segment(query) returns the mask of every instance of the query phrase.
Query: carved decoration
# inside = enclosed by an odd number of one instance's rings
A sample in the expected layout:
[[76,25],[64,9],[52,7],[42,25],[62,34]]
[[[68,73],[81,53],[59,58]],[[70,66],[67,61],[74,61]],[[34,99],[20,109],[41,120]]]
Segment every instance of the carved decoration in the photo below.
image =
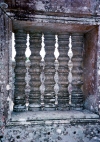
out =
[[16,54],[15,61],[16,59],[15,74],[15,81],[14,86],[15,84],[14,97],[14,111],[25,111],[26,109],[25,102],[26,104],[25,99],[25,84],[26,86],[25,79],[26,70],[25,63],[26,58],[25,56],[26,44],[27,38],[27,34],[22,30],[18,30],[20,31],[16,31],[15,34],[15,44]]
[[40,66],[41,58],[40,54],[41,46],[41,40],[42,34],[40,33],[30,33],[30,46],[31,54],[30,59],[31,65],[29,70],[31,77],[30,84],[30,88],[29,103],[29,110],[34,111],[40,110],[40,98],[41,94],[40,93],[40,89],[39,89],[41,84],[40,79],[40,70],[41,72]]
[[66,110],[69,109],[69,99],[68,84],[68,72],[69,74],[68,63],[69,59],[68,55],[69,45],[68,47],[69,43],[69,33],[59,33],[58,36],[58,40],[59,48],[58,46],[59,51],[59,55],[58,59],[59,63],[59,86],[60,88],[58,96],[58,109],[62,110]]
[[55,110],[55,100],[54,85],[55,83],[54,78],[55,70],[54,63],[55,59],[54,55],[55,45],[55,35],[52,33],[44,33],[44,38],[45,48],[46,54],[44,59],[45,61],[45,88],[46,88],[44,97],[45,109],[46,110]]
[[83,84],[83,78],[82,73],[83,75],[82,63],[83,59],[82,55],[83,51],[83,34],[79,33],[73,33],[71,37],[72,37],[72,47],[73,55],[72,60],[73,64],[72,73],[72,90],[71,97],[72,109],[79,110],[81,110],[83,107],[83,93],[81,88]]

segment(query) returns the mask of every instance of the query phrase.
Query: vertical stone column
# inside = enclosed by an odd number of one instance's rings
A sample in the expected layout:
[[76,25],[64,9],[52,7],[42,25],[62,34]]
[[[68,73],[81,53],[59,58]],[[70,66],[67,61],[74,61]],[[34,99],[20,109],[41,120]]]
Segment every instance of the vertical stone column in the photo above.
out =
[[27,34],[22,30],[17,30],[19,31],[15,32],[15,42],[16,56],[15,58],[16,64],[14,72],[15,70],[15,81],[14,86],[15,84],[14,95],[14,111],[25,111],[26,109],[25,102],[26,104],[25,97],[25,84],[26,86],[25,79],[26,70],[25,63],[26,58],[25,55],[26,46],[27,38]]
[[30,60],[31,64],[30,69],[29,71],[31,76],[30,84],[30,88],[29,103],[29,110],[34,111],[40,110],[40,104],[41,106],[40,102],[41,104],[40,98],[41,94],[40,93],[40,89],[39,89],[41,84],[40,79],[40,73],[41,71],[40,66],[41,58],[40,54],[41,46],[41,42],[42,38],[41,40],[42,34],[40,33],[32,33],[31,31],[30,36],[30,47],[31,53]]
[[43,61],[42,60],[40,64],[41,70],[40,78],[41,82],[40,90],[41,94],[41,110],[44,110],[44,101],[45,87],[44,83],[45,81],[45,73],[44,75],[45,62]]
[[55,105],[57,111],[58,108],[58,99],[59,85],[59,76],[58,72],[59,64],[58,60],[55,60],[55,73],[54,77],[55,83],[54,89],[55,93]]
[[[26,102],[26,106],[28,106],[29,102],[28,98],[29,100],[30,88],[30,84],[29,86],[30,78],[29,72],[30,66],[30,61],[28,61],[30,60],[26,61],[25,66],[26,64],[26,74],[25,78],[26,84],[25,90]],[[28,107],[27,108],[28,110]]]
[[58,40],[59,48],[58,46],[59,54],[58,60],[59,62],[59,87],[58,102],[58,109],[61,110],[68,110],[69,108],[69,99],[68,84],[68,75],[69,71],[68,66],[69,56],[68,58],[69,43],[69,35],[70,37],[69,33],[61,33],[59,34],[58,35]]
[[2,53],[3,49],[2,51],[2,46],[5,47],[3,44],[6,42],[4,40],[3,42],[4,34],[4,29],[3,31],[4,25],[4,21],[3,12],[0,7],[0,137],[3,137],[4,129],[3,130],[4,126],[4,98],[5,94],[4,91],[3,82],[5,85],[5,81],[4,83],[5,79],[3,74],[4,70],[4,64],[5,66],[4,60],[3,58],[5,57],[1,55],[4,55]]
[[54,54],[55,46],[55,35],[52,33],[44,33],[44,37],[45,49],[46,54],[44,59],[45,61],[45,90],[46,88],[45,92],[44,99],[45,108],[43,109],[48,110],[55,110],[55,98],[54,87],[55,83],[54,78],[55,72],[55,68],[54,64],[55,60]]
[[[15,80],[15,74],[14,69],[15,71],[16,62],[14,60],[12,63],[12,97],[14,97],[14,92],[15,88],[14,84]],[[14,101],[14,98],[13,99]]]
[[79,110],[81,110],[83,107],[83,93],[81,88],[83,84],[83,75],[82,77],[83,71],[82,66],[83,56],[82,58],[83,50],[83,34],[79,33],[73,33],[71,37],[72,39],[72,49],[73,55],[72,60],[73,64],[72,73],[72,90],[71,97],[72,109]]

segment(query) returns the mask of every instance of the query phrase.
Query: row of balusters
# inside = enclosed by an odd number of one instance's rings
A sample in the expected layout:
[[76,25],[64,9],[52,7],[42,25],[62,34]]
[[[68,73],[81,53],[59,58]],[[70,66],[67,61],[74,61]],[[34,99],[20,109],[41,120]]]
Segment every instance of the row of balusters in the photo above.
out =
[[[82,59],[83,45],[83,34],[81,33],[71,33],[72,43],[72,47],[73,55],[72,60],[73,64],[72,73],[72,84],[71,101],[71,105],[69,105],[69,100],[68,83],[69,85],[68,78],[69,71],[68,64],[69,58],[68,54],[69,46],[69,41],[70,33],[59,33],[58,36],[58,45],[59,55],[58,60],[55,60],[54,52],[55,48],[55,34],[51,32],[44,33],[44,38],[45,50],[46,54],[44,58],[44,61],[41,61],[40,51],[41,49],[42,38],[42,33],[37,32],[31,32],[29,33],[30,39],[29,39],[31,54],[30,58],[31,65],[29,69],[29,73],[31,77],[30,84],[29,82],[30,87],[29,100],[28,98],[29,103],[28,110],[32,111],[45,110],[69,110],[70,106],[72,109],[81,110],[83,107],[83,95],[81,87],[82,87],[83,83],[83,78],[82,76],[83,72],[82,67],[82,63],[83,57]],[[25,79],[26,72],[25,61],[26,59],[25,54],[27,38],[27,34],[24,30],[20,30],[16,32],[15,33],[15,42],[16,56],[15,58],[16,64],[14,72],[15,72],[15,81],[14,86],[15,84],[14,97],[14,111],[25,111],[26,109],[26,103],[25,88],[26,84]]]

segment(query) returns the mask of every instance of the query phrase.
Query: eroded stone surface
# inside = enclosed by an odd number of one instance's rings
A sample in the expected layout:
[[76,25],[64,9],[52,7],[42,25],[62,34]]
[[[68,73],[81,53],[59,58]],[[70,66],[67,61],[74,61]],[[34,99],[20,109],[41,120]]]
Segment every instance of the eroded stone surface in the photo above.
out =
[[28,125],[18,126],[12,127],[14,126],[8,126],[5,131],[4,138],[2,138],[2,142],[60,142],[58,141],[63,142],[98,142],[96,141],[100,142],[100,125],[74,125],[76,126],[69,124],[62,124],[56,123],[52,125],[48,124],[40,125]]

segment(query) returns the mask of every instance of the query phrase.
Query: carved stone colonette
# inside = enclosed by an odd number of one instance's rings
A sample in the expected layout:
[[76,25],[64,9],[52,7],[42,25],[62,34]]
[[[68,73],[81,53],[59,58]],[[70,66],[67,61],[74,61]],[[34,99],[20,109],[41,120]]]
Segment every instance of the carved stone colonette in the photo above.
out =
[[[72,75],[73,73],[72,86],[72,93],[71,102],[72,100],[71,108],[74,109],[82,109],[83,107],[83,94],[81,89],[82,83],[83,85],[82,72],[82,62],[83,40],[83,34],[73,33],[74,34],[66,33],[59,33],[57,34],[58,40],[58,46],[59,56],[57,60],[56,59],[54,55],[56,39],[55,38],[56,33],[48,32],[43,33],[35,32],[30,32],[29,34],[30,38],[29,43],[30,41],[30,46],[31,54],[30,59],[31,65],[29,71],[30,76],[31,74],[30,87],[29,101],[29,105],[28,109],[31,111],[46,110],[69,110],[70,106],[69,104],[68,79],[69,70],[68,65],[69,58],[68,54],[69,46],[69,38],[71,35],[72,39],[72,43],[73,59],[72,57],[73,64]],[[25,59],[26,61],[25,55],[27,36],[27,32],[26,34],[24,30],[20,30],[16,32],[15,33],[15,41],[16,55],[15,59],[16,59],[15,74],[15,78],[14,105],[14,111],[24,111],[26,110],[26,106],[25,85],[26,85],[25,78],[26,71],[25,64]],[[44,58],[44,61],[42,61],[42,57],[40,55],[41,46],[42,40],[42,36],[44,33],[44,38],[45,50],[46,54]]]

